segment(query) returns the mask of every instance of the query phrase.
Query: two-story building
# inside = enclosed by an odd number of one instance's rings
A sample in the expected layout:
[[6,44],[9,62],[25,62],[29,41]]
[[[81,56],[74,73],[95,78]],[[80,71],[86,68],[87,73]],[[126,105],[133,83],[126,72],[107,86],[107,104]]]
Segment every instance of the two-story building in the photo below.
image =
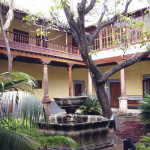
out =
[[[81,57],[78,49],[70,33],[62,32],[55,30],[51,30],[46,39],[41,36],[37,36],[36,31],[37,26],[27,26],[25,22],[21,19],[27,14],[17,9],[14,12],[14,19],[8,31],[7,32],[7,36],[11,50],[12,66],[12,71],[17,71],[24,72],[31,75],[37,79],[39,83],[39,87],[37,89],[36,96],[45,103],[49,103],[51,99],[52,102],[54,97],[76,96],[84,93],[91,93],[95,94],[94,88],[93,88],[90,76]],[[119,22],[111,26],[106,27],[100,31],[99,36],[95,40],[93,44],[93,49],[98,49],[97,55],[92,56],[96,64],[98,65],[102,72],[104,72],[113,66],[123,61],[122,58],[123,54],[126,59],[128,59],[136,53],[141,53],[140,48],[138,52],[131,48],[129,51],[124,54],[122,50],[120,50],[118,45],[113,42],[116,38],[123,43],[127,40],[132,41],[133,45],[137,45],[144,37],[141,37],[141,32],[150,26],[150,16],[143,13],[147,8],[136,11],[132,15],[132,19],[136,21],[144,20],[145,24],[143,28],[135,29],[130,28],[127,24],[123,23],[122,22],[121,27]],[[150,93],[150,68],[149,70],[150,62],[149,57],[142,61],[135,63],[135,64],[116,73],[110,77],[106,84],[106,90],[108,94],[112,108],[119,108],[119,102],[118,98],[123,94],[127,96],[128,102],[128,106],[132,107],[137,105],[137,100],[142,100],[144,92]],[[7,71],[7,52],[6,47],[2,33],[0,36],[0,57],[1,73]],[[91,33],[95,30],[95,26],[91,26],[86,28],[87,32]],[[3,5],[3,16],[5,16],[7,11],[8,11],[8,7]],[[132,35],[127,39],[123,36],[124,32],[130,33]],[[125,28],[126,30],[122,29]]]

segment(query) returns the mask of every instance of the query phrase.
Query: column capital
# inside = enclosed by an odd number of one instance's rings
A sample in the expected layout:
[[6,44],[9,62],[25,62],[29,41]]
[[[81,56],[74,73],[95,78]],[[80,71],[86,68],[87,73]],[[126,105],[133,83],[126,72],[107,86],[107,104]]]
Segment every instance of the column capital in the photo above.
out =
[[[11,58],[12,60],[17,57],[17,55],[11,54]],[[4,55],[8,57],[8,54],[6,54]]]
[[48,60],[40,59],[43,65],[47,65],[51,63],[52,60]]
[[67,63],[69,68],[71,68],[75,65],[73,63]]

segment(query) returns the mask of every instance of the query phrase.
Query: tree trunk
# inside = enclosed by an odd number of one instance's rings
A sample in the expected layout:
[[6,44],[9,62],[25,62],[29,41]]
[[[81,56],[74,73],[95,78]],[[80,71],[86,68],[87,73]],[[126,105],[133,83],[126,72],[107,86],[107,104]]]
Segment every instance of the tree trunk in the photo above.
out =
[[94,78],[92,76],[92,81],[94,86],[97,97],[100,104],[103,112],[103,116],[107,118],[110,118],[112,115],[111,106],[109,101],[108,96],[106,92],[104,87],[105,83],[99,84],[98,85],[98,81]]
[[[6,30],[5,32],[3,28],[4,26],[2,15],[1,3],[0,6],[0,19],[2,34],[3,34],[6,46],[8,58],[8,72],[11,72],[12,70],[12,66],[11,62],[12,64],[11,60],[11,56],[9,44],[6,33]],[[11,76],[8,77],[11,78]]]

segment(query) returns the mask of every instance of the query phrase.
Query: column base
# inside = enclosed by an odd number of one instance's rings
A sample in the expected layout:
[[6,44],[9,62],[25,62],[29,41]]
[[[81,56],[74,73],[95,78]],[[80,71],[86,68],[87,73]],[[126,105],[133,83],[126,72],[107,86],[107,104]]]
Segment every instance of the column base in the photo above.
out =
[[120,97],[118,98],[119,100],[119,110],[120,112],[127,113],[127,108],[128,110],[127,103],[127,97]]
[[43,100],[42,101],[43,104],[47,112],[48,116],[51,116],[51,101],[49,97],[50,96],[44,96]]

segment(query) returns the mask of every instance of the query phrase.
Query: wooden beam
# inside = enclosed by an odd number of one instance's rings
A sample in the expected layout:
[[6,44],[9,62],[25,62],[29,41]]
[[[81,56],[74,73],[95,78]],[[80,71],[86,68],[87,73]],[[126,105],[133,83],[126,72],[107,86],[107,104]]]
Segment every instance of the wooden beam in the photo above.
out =
[[[94,61],[96,65],[106,64],[111,63],[113,63],[116,62],[114,63],[123,62],[126,61],[122,59],[122,56],[114,56],[116,57],[112,57],[100,59]],[[129,55],[125,55],[126,60],[127,59],[129,59],[134,55],[132,54],[127,54]],[[142,53],[137,53],[136,56],[140,54]],[[147,57],[150,58],[150,55]]]
[[[49,60],[53,61],[66,63],[70,63],[78,65],[85,66],[85,63],[79,61],[71,60],[64,59],[53,57],[48,56],[38,55],[31,53],[33,54],[29,53],[25,53],[16,51],[11,51],[11,54],[24,57],[37,58],[38,59]],[[0,49],[0,53],[7,54],[7,51],[3,49]]]

